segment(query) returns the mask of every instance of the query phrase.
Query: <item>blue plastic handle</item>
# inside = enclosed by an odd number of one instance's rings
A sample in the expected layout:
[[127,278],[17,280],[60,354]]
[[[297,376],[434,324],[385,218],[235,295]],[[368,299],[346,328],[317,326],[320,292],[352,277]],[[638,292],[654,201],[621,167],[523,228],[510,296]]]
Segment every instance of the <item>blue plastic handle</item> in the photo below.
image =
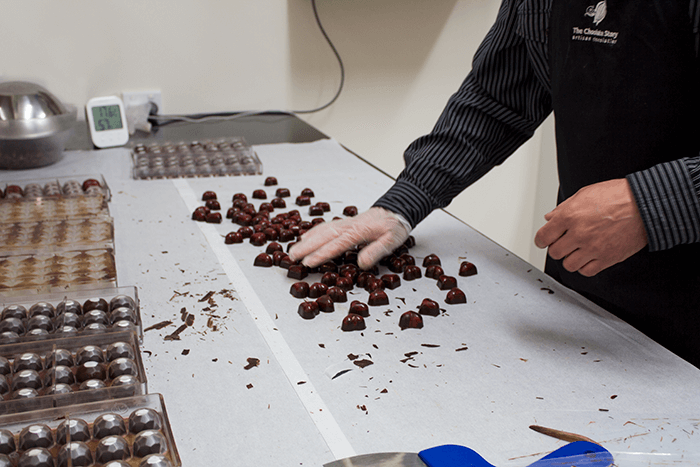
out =
[[[613,462],[613,455],[602,446],[585,441],[577,441],[568,444],[556,450],[531,464],[529,467],[609,467]],[[418,453],[420,458],[428,467],[495,467],[470,448],[457,445],[443,445],[424,450]]]

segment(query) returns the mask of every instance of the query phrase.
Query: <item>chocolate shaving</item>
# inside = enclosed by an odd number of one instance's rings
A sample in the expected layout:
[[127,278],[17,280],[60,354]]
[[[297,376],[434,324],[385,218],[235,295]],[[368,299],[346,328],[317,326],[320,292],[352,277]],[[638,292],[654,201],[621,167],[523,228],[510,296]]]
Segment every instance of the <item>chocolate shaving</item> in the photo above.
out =
[[468,347],[464,346],[466,347],[463,347],[455,349],[455,351],[463,351],[468,349]]
[[249,357],[251,358],[247,358],[248,365],[244,366],[245,371],[253,368],[259,366],[260,362],[261,361],[257,358]]
[[299,381],[298,380],[297,385],[301,385],[306,384],[306,381]]
[[199,302],[204,302],[208,300],[213,296],[215,292],[214,291],[210,291],[200,299],[199,298]]
[[396,297],[397,300],[401,300],[405,306],[406,303],[405,298],[401,297]]
[[414,351],[410,352],[403,354],[407,357],[411,357],[419,353],[420,352]]
[[440,345],[436,344],[421,344],[422,347],[435,348],[440,347]]
[[373,364],[374,363],[370,360],[366,359],[361,359],[363,360],[357,360],[353,362],[355,365],[361,368],[364,368],[368,366]]
[[357,359],[358,357],[358,355],[352,354],[348,354],[347,358],[352,361]]
[[543,287],[539,290],[547,291],[549,295],[550,294],[554,294],[555,292],[549,288],[545,287]]
[[146,332],[152,330],[157,330],[163,328],[172,324],[172,321],[168,320],[165,320],[150,326],[143,330]]
[[179,334],[183,331],[188,327],[187,324],[183,324],[172,333],[171,334],[164,337],[164,340],[180,340]]
[[187,316],[187,312],[185,307],[184,307],[180,309],[181,317],[181,321],[185,322]]
[[188,314],[185,320],[185,324],[188,326],[192,326],[194,322],[195,318],[196,317],[192,314]]

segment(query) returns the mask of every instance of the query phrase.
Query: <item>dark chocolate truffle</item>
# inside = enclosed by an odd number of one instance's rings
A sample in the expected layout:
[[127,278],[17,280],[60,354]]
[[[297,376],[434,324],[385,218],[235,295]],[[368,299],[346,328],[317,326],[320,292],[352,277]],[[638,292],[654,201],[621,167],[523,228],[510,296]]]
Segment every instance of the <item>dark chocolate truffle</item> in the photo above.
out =
[[423,267],[427,267],[433,265],[441,265],[441,262],[438,256],[434,254],[430,254],[424,258],[423,263],[422,262]]
[[429,278],[436,279],[437,279],[442,275],[444,274],[444,271],[442,267],[438,265],[431,265],[426,268],[426,272],[425,276]]
[[222,217],[221,213],[217,212],[210,212],[210,213],[206,215],[206,219],[205,219],[207,223],[214,223],[218,224],[222,222]]
[[413,328],[418,329],[423,328],[423,321],[422,316],[418,313],[414,311],[407,311],[400,316],[399,325],[402,330],[409,328]]
[[267,199],[267,195],[265,191],[260,189],[258,190],[254,190],[252,194],[252,198],[257,199]]
[[438,303],[431,299],[425,298],[420,305],[418,310],[421,315],[438,316],[440,312]]
[[359,315],[350,313],[343,319],[341,327],[342,331],[353,331],[364,330],[366,327],[365,322],[363,317]]
[[271,205],[275,208],[286,208],[286,203],[284,199],[278,197],[271,200]]
[[275,196],[278,198],[290,197],[290,190],[286,188],[278,188],[276,191]]
[[321,296],[326,294],[328,289],[328,286],[322,283],[314,283],[309,286],[309,298],[317,298]]
[[202,201],[215,200],[217,199],[217,194],[213,191],[205,191],[202,196]]
[[[306,267],[302,265],[295,264],[288,267],[288,272],[287,277],[292,279],[301,280],[308,275],[308,271]],[[282,261],[279,265],[282,266]]]
[[389,304],[389,300],[387,295],[384,290],[379,289],[371,292],[368,300],[368,306],[378,306],[385,305]]
[[448,292],[445,301],[448,304],[457,304],[466,303],[466,296],[464,292],[459,288],[455,287]]
[[309,215],[312,216],[322,216],[324,213],[323,209],[319,206],[310,206],[309,209]]
[[238,232],[229,232],[225,237],[225,244],[231,244],[242,243],[243,241],[243,236]]
[[440,275],[437,281],[437,285],[440,290],[449,290],[453,288],[457,287],[457,281],[455,277],[446,275]]
[[339,277],[338,273],[334,272],[325,272],[322,277],[320,282],[330,287],[336,285],[336,283]]
[[257,255],[254,261],[254,266],[263,267],[270,267],[274,264],[272,259],[268,254],[264,253],[259,253],[261,254]]
[[304,302],[299,305],[298,309],[298,313],[302,318],[307,319],[312,319],[319,313],[319,309],[318,305],[315,301],[313,302]]
[[310,198],[307,196],[298,196],[296,199],[295,204],[299,206],[306,206],[310,205]]
[[283,246],[276,242],[271,242],[266,248],[266,253],[271,254],[272,254],[276,251],[283,251]]
[[261,246],[265,245],[267,241],[267,237],[265,233],[261,232],[257,232],[250,236],[250,243],[256,246]]
[[309,291],[309,283],[302,281],[298,281],[300,282],[293,283],[290,288],[290,294],[296,298],[307,298]]
[[369,309],[367,304],[361,302],[356,300],[351,302],[349,309],[349,313],[359,315],[365,317],[369,317]]
[[334,312],[334,302],[329,295],[322,295],[316,299],[316,302],[320,311],[323,312]]
[[264,182],[264,185],[267,186],[273,186],[278,184],[278,182],[276,178],[274,177],[267,177]]
[[342,303],[347,301],[347,296],[345,291],[341,288],[336,286],[331,286],[333,287],[329,287],[327,294],[334,302],[338,303]]
[[404,268],[404,272],[403,274],[404,280],[410,281],[421,278],[422,274],[421,270],[418,266],[412,265],[408,265]]
[[476,275],[477,273],[477,269],[475,265],[473,263],[465,261],[461,263],[459,271],[459,276],[467,277],[468,276]]
[[219,201],[215,199],[211,199],[206,201],[205,206],[211,210],[220,210],[221,208]]
[[343,215],[350,217],[356,216],[358,214],[358,210],[357,207],[353,206],[346,206],[343,210]]
[[384,284],[384,288],[392,290],[398,288],[401,284],[400,277],[396,274],[385,274],[380,277]]

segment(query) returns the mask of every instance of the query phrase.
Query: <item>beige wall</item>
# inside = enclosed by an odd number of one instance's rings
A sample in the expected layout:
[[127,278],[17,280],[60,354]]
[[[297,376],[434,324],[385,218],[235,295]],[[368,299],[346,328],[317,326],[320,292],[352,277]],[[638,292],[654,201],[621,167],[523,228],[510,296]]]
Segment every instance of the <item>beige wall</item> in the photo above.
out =
[[[322,105],[333,96],[340,80],[337,62],[315,25],[310,0],[198,0],[30,1],[0,0],[3,13],[3,46],[0,50],[0,79],[26,79],[43,84],[63,100],[81,106],[91,97],[129,91],[161,89],[164,113],[193,113],[234,110],[307,109]],[[500,2],[496,0],[318,0],[318,10],[327,31],[346,63],[345,91],[331,108],[302,118],[395,177],[402,170],[402,150],[417,136],[430,130],[445,103],[470,69],[472,54],[494,20]],[[447,209],[478,230],[541,268],[544,254],[532,246],[532,240],[545,212],[553,206],[556,187],[551,121],[507,162],[457,198]]]

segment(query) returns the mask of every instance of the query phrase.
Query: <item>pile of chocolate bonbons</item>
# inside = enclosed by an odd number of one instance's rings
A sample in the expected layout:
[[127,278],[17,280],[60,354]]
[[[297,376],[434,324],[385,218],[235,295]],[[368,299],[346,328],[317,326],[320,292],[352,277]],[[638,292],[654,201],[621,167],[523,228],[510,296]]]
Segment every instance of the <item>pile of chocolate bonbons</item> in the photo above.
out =
[[[311,202],[315,192],[309,187],[300,191],[294,202],[297,208],[282,212],[292,194],[288,188],[275,188],[275,195],[270,201],[265,189],[254,190],[250,198],[260,201],[257,209],[245,193],[235,193],[232,198],[232,206],[226,208],[225,218],[238,225],[237,229],[227,233],[224,239],[225,244],[241,244],[245,242],[257,247],[265,247],[265,251],[255,256],[254,267],[279,267],[287,270],[287,277],[296,280],[291,286],[289,294],[304,301],[298,305],[298,314],[305,319],[312,319],[321,312],[333,312],[335,303],[347,302],[347,292],[356,288],[363,289],[369,293],[366,303],[358,300],[351,301],[348,315],[342,320],[341,329],[346,332],[366,329],[364,318],[369,317],[369,307],[389,305],[386,289],[393,290],[400,286],[402,281],[413,281],[425,277],[435,280],[438,289],[447,292],[444,301],[448,306],[467,303],[467,296],[458,286],[456,277],[446,274],[437,255],[431,254],[424,258],[421,267],[409,253],[416,241],[411,235],[401,246],[369,270],[360,270],[356,261],[362,245],[345,252],[335,259],[315,268],[309,268],[290,259],[287,253],[292,245],[309,230],[325,221],[322,216],[331,210],[328,202]],[[223,222],[221,202],[214,191],[205,191],[202,196],[203,205],[196,208],[191,216],[195,221],[219,224]],[[425,297],[417,311],[404,312],[399,319],[399,328],[423,328],[423,315],[436,316],[441,312],[438,302]],[[464,277],[475,275],[478,271],[473,263],[464,260],[460,266],[458,275]],[[345,217],[355,216],[358,212],[356,206],[345,206],[342,212]],[[275,177],[266,177],[264,186],[276,186],[278,182]],[[320,275],[319,281],[308,281],[307,276]],[[301,208],[305,208],[309,221],[302,217]],[[380,268],[388,269],[388,273],[380,274]]]

